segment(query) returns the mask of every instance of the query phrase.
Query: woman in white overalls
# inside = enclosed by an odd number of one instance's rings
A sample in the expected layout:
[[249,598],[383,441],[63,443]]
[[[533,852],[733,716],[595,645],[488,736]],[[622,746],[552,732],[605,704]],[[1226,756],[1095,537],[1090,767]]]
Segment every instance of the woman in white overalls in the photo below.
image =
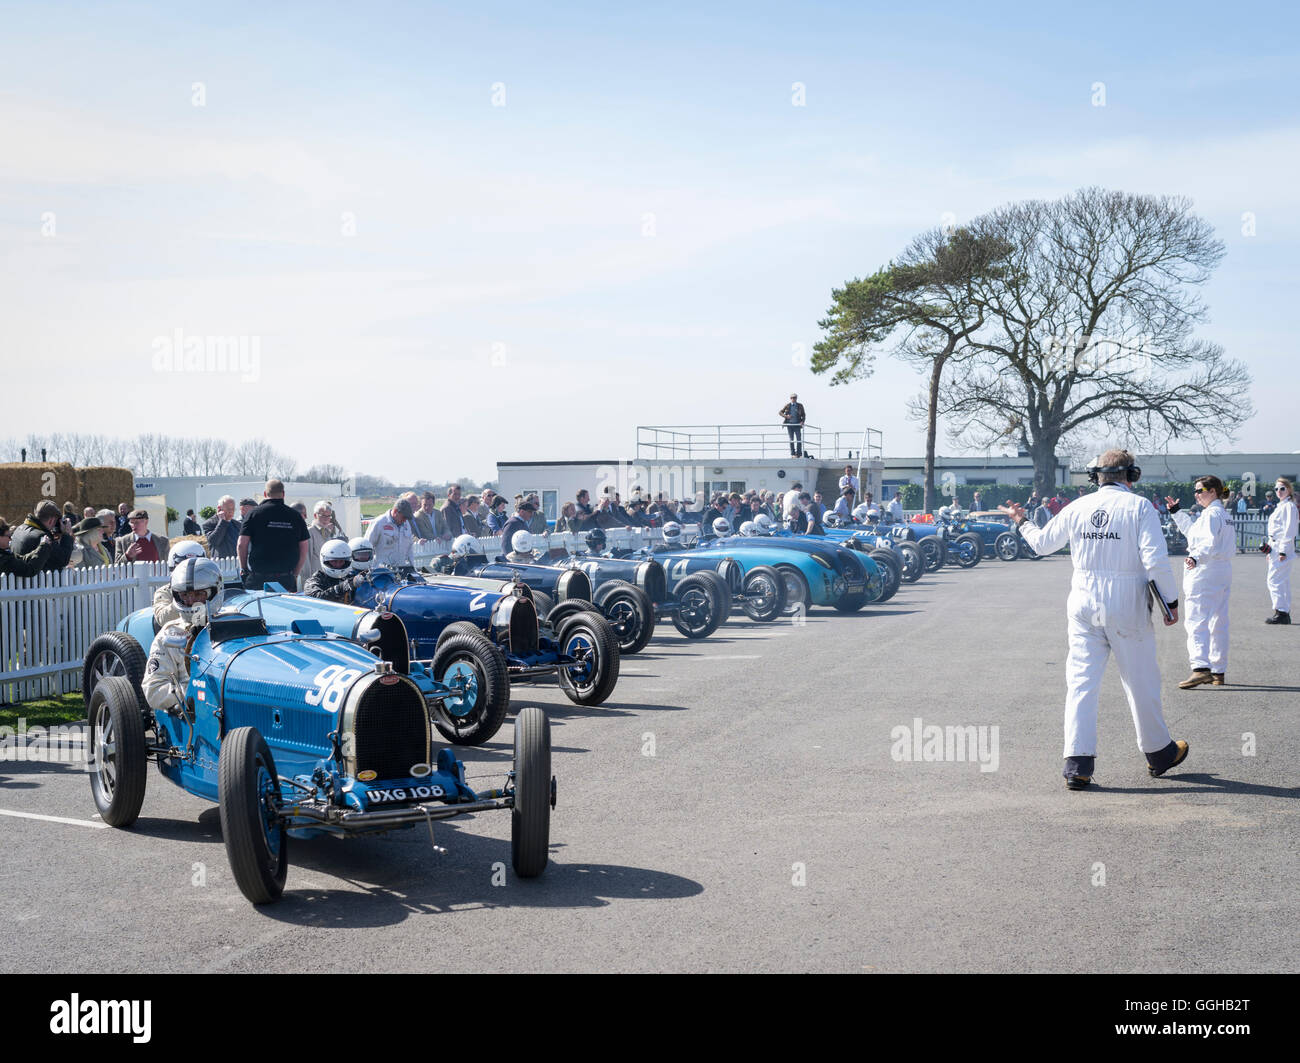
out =
[[1300,521],[1294,496],[1294,487],[1290,480],[1279,476],[1274,486],[1278,501],[1277,507],[1269,517],[1267,541],[1261,544],[1260,550],[1270,557],[1267,582],[1275,613],[1264,622],[1270,624],[1290,624],[1291,591],[1290,582],[1296,536]]
[[1231,586],[1231,560],[1236,552],[1235,526],[1222,501],[1224,486],[1218,477],[1204,476],[1195,480],[1195,499],[1204,508],[1197,518],[1179,511],[1179,501],[1172,497],[1165,497],[1169,513],[1188,542],[1184,591],[1186,605],[1185,624],[1192,675],[1178,685],[1184,690],[1207,684],[1222,686],[1225,680],[1229,627],[1229,597]]

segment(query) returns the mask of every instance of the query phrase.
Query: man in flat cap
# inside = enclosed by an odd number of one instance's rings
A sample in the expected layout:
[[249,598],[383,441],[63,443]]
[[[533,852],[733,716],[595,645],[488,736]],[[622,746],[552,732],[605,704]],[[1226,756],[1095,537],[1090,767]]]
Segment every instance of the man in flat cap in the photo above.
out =
[[149,515],[146,510],[138,508],[129,512],[127,519],[131,531],[116,539],[115,558],[119,561],[131,562],[140,561],[160,561],[166,559],[170,546],[168,538],[155,535],[149,530]]

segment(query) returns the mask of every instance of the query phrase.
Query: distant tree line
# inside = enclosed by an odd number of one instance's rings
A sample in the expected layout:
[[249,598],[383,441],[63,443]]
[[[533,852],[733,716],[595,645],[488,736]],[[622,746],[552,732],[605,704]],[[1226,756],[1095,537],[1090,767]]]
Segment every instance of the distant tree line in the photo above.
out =
[[251,478],[316,479],[308,473],[331,473],[320,482],[335,482],[344,478],[341,466],[318,466],[299,475],[296,460],[277,451],[264,440],[258,438],[235,446],[218,437],[178,437],[155,433],[144,433],[136,437],[119,437],[97,434],[56,432],[48,435],[30,434],[24,439],[0,439],[0,461],[21,462],[24,447],[28,463],[43,460],[68,463],[77,467],[104,466],[128,468],[143,477],[244,476]]

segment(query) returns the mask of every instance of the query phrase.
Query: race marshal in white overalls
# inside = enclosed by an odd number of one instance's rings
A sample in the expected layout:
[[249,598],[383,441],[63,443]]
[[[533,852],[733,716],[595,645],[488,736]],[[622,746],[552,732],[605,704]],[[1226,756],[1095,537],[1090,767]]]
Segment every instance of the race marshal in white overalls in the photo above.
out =
[[1068,647],[1066,674],[1068,688],[1065,715],[1064,775],[1068,789],[1083,790],[1092,782],[1097,745],[1099,691],[1108,658],[1113,651],[1130,706],[1139,748],[1147,757],[1149,774],[1158,777],[1187,758],[1188,743],[1171,739],[1163,715],[1148,583],[1154,580],[1159,597],[1171,607],[1172,619],[1164,619],[1167,626],[1177,622],[1177,587],[1170,570],[1167,547],[1156,510],[1150,501],[1133,493],[1129,487],[1141,474],[1128,450],[1108,450],[1089,469],[1089,479],[1101,487],[1066,506],[1041,529],[1028,521],[1024,508],[1014,503],[1008,509],[1027,544],[1038,554],[1049,554],[1069,543],[1074,573],[1067,605]]

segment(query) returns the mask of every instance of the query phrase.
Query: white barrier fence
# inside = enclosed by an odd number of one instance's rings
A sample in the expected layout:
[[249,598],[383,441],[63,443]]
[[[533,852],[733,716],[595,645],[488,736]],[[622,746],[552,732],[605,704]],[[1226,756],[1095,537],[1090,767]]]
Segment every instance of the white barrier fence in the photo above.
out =
[[[139,562],[41,573],[31,578],[0,576],[0,705],[76,691],[81,687],[83,658],[92,641],[100,634],[113,629],[124,616],[151,603],[154,591],[168,580],[165,562]],[[236,559],[219,560],[224,575],[233,577],[239,572]]]
[[[137,563],[44,572],[32,578],[0,576],[0,705],[81,690],[83,659],[95,637],[115,628],[121,619],[140,608],[151,605],[154,591],[169,579],[165,562]],[[640,550],[663,540],[659,530],[622,528],[605,531],[610,547]],[[566,533],[540,537],[544,548],[572,550],[583,542],[578,535]],[[418,568],[447,553],[449,543],[427,543],[413,554]],[[481,551],[491,559],[503,552],[500,536],[479,539]],[[226,579],[238,576],[238,560],[230,558],[217,561]]]

